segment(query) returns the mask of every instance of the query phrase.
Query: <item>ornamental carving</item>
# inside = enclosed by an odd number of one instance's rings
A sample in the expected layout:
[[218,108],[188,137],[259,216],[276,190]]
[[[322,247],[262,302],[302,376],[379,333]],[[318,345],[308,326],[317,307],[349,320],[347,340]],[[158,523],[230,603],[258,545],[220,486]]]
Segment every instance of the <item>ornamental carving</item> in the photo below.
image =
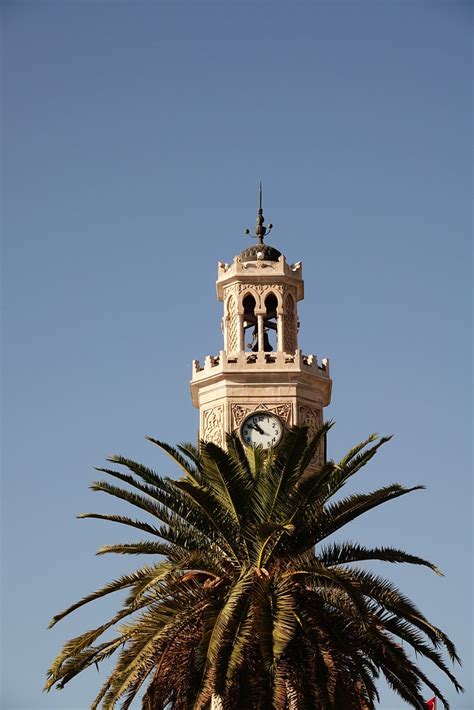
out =
[[243,405],[232,402],[231,407],[232,429],[237,429],[245,418],[250,414],[256,411],[267,411],[277,415],[284,421],[286,425],[290,425],[292,420],[292,407],[291,403],[284,403],[272,405],[269,405],[261,403],[257,405]]
[[320,409],[316,409],[310,406],[300,404],[299,407],[299,422],[298,422],[300,426],[307,426],[309,435],[313,436],[316,432],[322,425],[322,417]]
[[227,352],[234,352],[238,350],[238,319],[235,296],[231,295],[227,302]]
[[203,412],[202,427],[202,439],[208,442],[211,442],[221,447],[223,446],[224,414],[224,406],[221,404]]
[[282,292],[282,284],[256,284],[252,285],[252,289],[256,292],[260,294],[266,293],[268,291],[275,291],[281,294]]
[[268,291],[268,290],[277,292],[281,294],[285,291],[287,293],[296,294],[296,287],[292,284],[272,283],[235,283],[224,286],[224,291],[225,297],[232,293],[239,294],[248,290],[257,293],[262,293]]
[[231,295],[235,296],[238,301],[241,293],[248,293],[253,295],[256,300],[256,307],[260,309],[264,307],[264,300],[269,293],[274,293],[278,298],[280,305],[283,301],[283,295],[286,293],[293,295],[293,305],[296,294],[296,288],[292,285],[277,283],[254,284],[252,283],[235,283],[224,288],[224,295],[226,299]]
[[262,269],[266,269],[268,268],[273,269],[277,268],[275,263],[270,263],[263,261],[251,261],[253,262],[242,263],[242,268],[246,270]]
[[247,291],[260,294],[270,290],[276,291],[281,294],[283,290],[282,284],[266,284],[240,283],[236,283],[225,287],[225,291],[226,295],[232,293],[239,294],[245,291]]
[[284,342],[284,351],[290,353],[294,353],[297,347],[296,334],[296,316],[293,295],[287,294],[285,302],[285,309],[283,322]]
[[[308,426],[308,438],[313,437],[323,424],[322,417],[322,413],[320,409],[316,409],[310,406],[300,404],[298,411],[298,426]],[[312,461],[316,464],[321,465],[324,463],[324,444],[322,443],[319,447]]]

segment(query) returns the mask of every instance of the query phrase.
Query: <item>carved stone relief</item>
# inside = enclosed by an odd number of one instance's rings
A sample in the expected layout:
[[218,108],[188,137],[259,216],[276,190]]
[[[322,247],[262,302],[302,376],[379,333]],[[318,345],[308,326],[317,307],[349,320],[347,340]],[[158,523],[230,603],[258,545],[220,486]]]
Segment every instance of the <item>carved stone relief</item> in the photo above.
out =
[[237,283],[224,287],[224,294],[226,298],[231,294],[235,296],[238,300],[239,295],[245,292],[251,293],[256,299],[256,304],[257,308],[263,308],[265,297],[272,292],[279,295],[281,301],[284,293],[290,292],[293,294],[297,292],[293,285],[286,285],[270,283],[264,284],[249,284]]
[[265,293],[268,291],[275,291],[279,293],[282,293],[282,285],[280,284],[254,284],[256,285],[252,285],[252,287],[256,292],[260,294]]
[[224,430],[224,406],[221,404],[203,411],[202,424],[202,439],[222,447],[224,438],[223,434]]
[[240,425],[245,417],[256,411],[267,411],[278,415],[287,425],[291,425],[292,421],[292,407],[291,403],[285,403],[270,405],[261,403],[257,405],[243,405],[235,403],[231,403],[231,412],[232,430],[237,429]]
[[294,353],[297,347],[296,334],[296,316],[293,295],[287,294],[285,302],[285,306],[283,330],[284,334],[284,351],[290,353]]
[[321,410],[312,407],[307,405],[300,404],[299,407],[299,422],[298,422],[300,426],[308,426],[309,432],[310,435],[314,435],[318,429],[322,426],[322,419]]
[[272,263],[267,263],[263,261],[256,261],[254,262],[250,262],[244,263],[242,264],[242,268],[246,270],[262,269],[271,268],[269,269],[274,269],[276,268],[276,264]]
[[[321,410],[307,405],[300,404],[298,411],[298,426],[308,426],[308,436],[310,437],[314,436],[317,431],[323,424]],[[322,465],[324,462],[324,445],[321,444],[313,458],[313,462],[318,465]]]
[[238,316],[237,316],[236,299],[232,294],[227,301],[227,352],[235,352],[238,348]]

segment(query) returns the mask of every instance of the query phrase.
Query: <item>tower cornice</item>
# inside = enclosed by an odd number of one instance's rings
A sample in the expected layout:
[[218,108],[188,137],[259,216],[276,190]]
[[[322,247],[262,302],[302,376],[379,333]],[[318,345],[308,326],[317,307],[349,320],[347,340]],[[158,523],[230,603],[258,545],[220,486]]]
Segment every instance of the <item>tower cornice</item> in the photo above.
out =
[[253,283],[281,283],[285,282],[294,285],[296,289],[296,297],[298,301],[304,299],[304,288],[302,262],[299,261],[289,266],[283,254],[278,261],[269,261],[259,260],[243,262],[237,255],[231,264],[223,262],[218,262],[218,271],[216,285],[216,292],[219,300],[223,301],[225,297],[224,291],[225,287],[234,283],[248,284]]

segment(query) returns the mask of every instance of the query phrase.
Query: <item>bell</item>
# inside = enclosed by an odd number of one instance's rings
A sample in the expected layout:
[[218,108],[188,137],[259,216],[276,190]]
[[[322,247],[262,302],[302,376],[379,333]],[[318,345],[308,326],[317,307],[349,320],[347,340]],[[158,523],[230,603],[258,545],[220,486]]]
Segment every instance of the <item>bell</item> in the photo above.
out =
[[270,342],[267,332],[265,330],[264,335],[264,352],[272,352],[273,350],[273,348]]
[[[251,348],[252,352],[259,352],[258,333],[256,326],[252,335],[252,339]],[[263,337],[263,348],[264,352],[272,352],[273,348],[270,342],[266,328]]]
[[255,327],[252,334],[252,341],[250,345],[251,347],[252,352],[258,352],[258,329],[256,325]]

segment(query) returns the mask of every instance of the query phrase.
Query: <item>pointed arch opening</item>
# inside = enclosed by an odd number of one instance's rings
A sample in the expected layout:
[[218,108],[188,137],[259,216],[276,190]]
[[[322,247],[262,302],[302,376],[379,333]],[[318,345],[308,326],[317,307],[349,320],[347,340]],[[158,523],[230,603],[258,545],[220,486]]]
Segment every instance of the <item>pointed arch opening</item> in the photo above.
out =
[[265,306],[264,329],[264,345],[263,350],[266,352],[276,351],[278,348],[278,323],[277,318],[278,300],[275,294],[270,293],[266,296],[264,304]]
[[[244,349],[248,348],[254,352],[258,351],[258,334],[257,319],[255,314],[256,300],[254,296],[250,293],[247,293],[243,299],[242,304],[244,312],[243,321],[243,335]],[[249,338],[249,342],[245,341]]]

